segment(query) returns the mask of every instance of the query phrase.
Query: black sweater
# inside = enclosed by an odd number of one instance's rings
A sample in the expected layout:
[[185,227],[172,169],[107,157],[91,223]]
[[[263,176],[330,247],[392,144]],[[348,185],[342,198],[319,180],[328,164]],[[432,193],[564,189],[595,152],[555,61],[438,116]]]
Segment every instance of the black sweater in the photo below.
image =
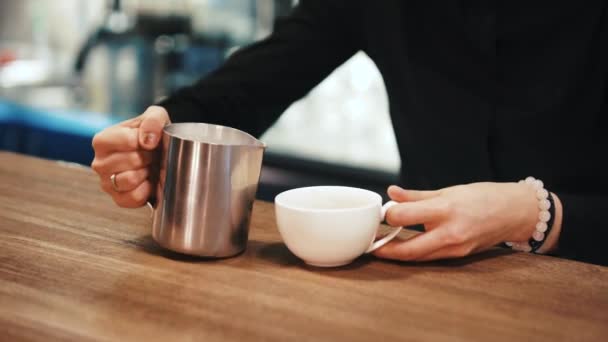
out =
[[359,50],[368,54],[380,70],[388,93],[391,116],[402,160],[402,186],[415,189],[431,189],[479,181],[514,182],[529,175],[543,180],[547,189],[557,194],[563,203],[564,213],[558,253],[564,257],[599,264],[608,264],[608,253],[603,250],[608,240],[608,174],[603,160],[608,157],[608,96],[608,9],[605,1],[552,1],[543,6],[520,1],[399,1],[309,1],[303,0],[290,16],[278,22],[271,37],[235,52],[223,66],[191,87],[182,89],[161,103],[168,110],[173,121],[203,121],[237,127],[258,136],[273,123],[290,104],[304,95],[338,66]]

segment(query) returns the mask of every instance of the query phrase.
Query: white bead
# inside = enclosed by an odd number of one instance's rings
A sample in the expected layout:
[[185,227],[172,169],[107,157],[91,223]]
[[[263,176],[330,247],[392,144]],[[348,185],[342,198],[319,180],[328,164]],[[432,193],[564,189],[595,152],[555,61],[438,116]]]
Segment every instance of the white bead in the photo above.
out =
[[526,252],[530,252],[531,250],[531,248],[528,243],[514,243],[513,247],[512,248],[517,251]]
[[525,252],[527,252],[531,250],[531,249],[528,243],[526,242],[516,242],[518,243],[514,243],[513,248],[514,249],[518,251]]
[[520,180],[518,183],[518,184],[522,184],[526,182],[524,180]]
[[551,216],[551,214],[547,211],[540,211],[539,214],[539,220],[542,222],[548,222],[550,220]]
[[537,189],[536,195],[539,200],[547,199],[548,195],[548,191],[545,189],[539,189],[538,191]]
[[536,225],[536,231],[543,233],[548,229],[547,223],[545,222],[538,222]]
[[532,184],[535,180],[535,178],[530,176],[526,178],[525,181],[526,184]]
[[539,242],[543,240],[545,236],[545,234],[543,232],[535,231],[532,236],[532,237],[535,241],[539,241]]
[[513,245],[513,242],[505,242],[506,245],[510,247],[514,246]]
[[533,186],[538,190],[543,189],[543,187],[544,185],[542,181],[537,179],[533,182]]
[[550,209],[551,205],[550,201],[547,199],[543,199],[539,201],[539,209],[542,210],[546,210]]
[[523,246],[518,243],[514,243],[512,246],[512,249],[518,251],[523,251]]

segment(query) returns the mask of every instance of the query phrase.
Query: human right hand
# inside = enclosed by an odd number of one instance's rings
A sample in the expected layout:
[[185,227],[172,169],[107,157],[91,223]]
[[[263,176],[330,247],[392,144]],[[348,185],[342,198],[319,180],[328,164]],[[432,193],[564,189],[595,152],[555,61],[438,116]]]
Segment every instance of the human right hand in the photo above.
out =
[[[159,168],[158,147],[161,140],[163,129],[170,121],[167,111],[163,107],[151,106],[141,115],[105,129],[94,136],[92,144],[95,153],[95,157],[91,165],[92,169],[99,175],[101,189],[110,195],[116,204],[121,207],[132,208],[143,206],[154,191],[154,177]],[[116,187],[112,183],[111,178],[114,174]]]
[[[527,243],[534,232],[539,221],[539,201],[536,190],[527,185],[514,182],[477,182],[428,191],[408,190],[395,186],[389,187],[388,194],[391,199],[399,203],[388,210],[386,220],[392,226],[409,226],[423,223],[426,231],[405,240],[395,239],[373,252],[377,257],[406,261],[423,261],[463,257],[472,254],[484,251],[508,241]],[[555,219],[553,228],[539,252],[544,253],[553,251],[557,246],[561,229],[562,211],[561,202],[557,196],[553,194],[555,202]]]

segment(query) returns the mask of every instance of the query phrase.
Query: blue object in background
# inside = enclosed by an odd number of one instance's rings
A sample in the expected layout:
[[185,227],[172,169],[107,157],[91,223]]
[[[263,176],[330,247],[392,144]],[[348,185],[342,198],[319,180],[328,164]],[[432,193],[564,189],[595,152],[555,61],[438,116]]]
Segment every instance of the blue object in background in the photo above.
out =
[[58,110],[45,110],[33,108],[10,102],[0,101],[0,150],[12,151],[48,159],[61,160],[87,165],[91,163],[94,155],[91,143],[93,136],[98,132],[111,125],[115,124],[119,120],[110,116],[98,113],[80,111]]

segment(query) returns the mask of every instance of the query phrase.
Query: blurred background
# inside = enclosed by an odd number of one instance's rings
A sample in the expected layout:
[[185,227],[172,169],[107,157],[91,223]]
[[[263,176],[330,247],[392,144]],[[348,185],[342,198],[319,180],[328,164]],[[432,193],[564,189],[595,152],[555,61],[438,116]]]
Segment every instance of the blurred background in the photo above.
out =
[[[137,115],[150,104],[183,86],[191,84],[219,66],[236,48],[253,43],[271,33],[276,19],[289,13],[298,1],[290,0],[22,0],[1,0],[0,5],[0,149],[51,159],[89,165],[93,157],[91,139],[95,133],[110,125]],[[401,165],[388,111],[388,102],[381,76],[373,63],[363,52],[359,52],[337,69],[306,96],[289,107],[277,123],[260,138],[268,144],[258,197],[270,200],[280,191],[297,186],[324,184],[337,184],[364,187],[384,194],[387,185],[395,182]]]

